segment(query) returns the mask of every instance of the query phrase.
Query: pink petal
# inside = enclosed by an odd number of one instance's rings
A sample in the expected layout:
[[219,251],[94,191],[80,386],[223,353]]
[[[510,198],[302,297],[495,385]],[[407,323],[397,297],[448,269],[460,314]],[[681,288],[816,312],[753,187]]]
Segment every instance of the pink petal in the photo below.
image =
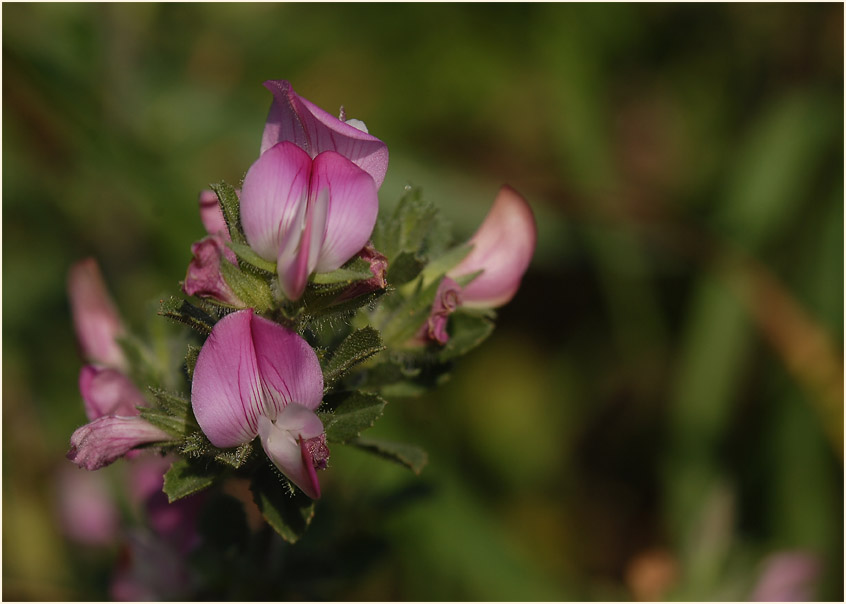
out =
[[68,291],[75,330],[82,354],[86,361],[93,362],[120,369],[126,369],[126,359],[116,339],[126,332],[116,309],[106,289],[99,267],[94,259],[89,258],[71,266],[68,277]]
[[116,415],[131,416],[139,413],[136,407],[140,405],[145,406],[146,402],[142,394],[124,374],[114,369],[104,368],[87,365],[81,369],[79,380],[79,388],[84,401],[86,414],[90,421],[108,415]]
[[770,555],[763,561],[763,569],[753,590],[750,601],[763,602],[781,602],[788,601],[807,602],[815,600],[817,584],[822,572],[822,562],[818,556],[809,551],[797,550],[793,551],[785,550]]
[[348,300],[380,290],[387,287],[386,275],[388,267],[388,262],[386,257],[373,247],[370,241],[358,252],[357,256],[370,264],[370,271],[373,276],[371,279],[353,282],[338,298],[338,302]]
[[457,279],[480,270],[484,271],[463,289],[463,304],[468,307],[487,308],[498,307],[510,301],[517,291],[534,252],[537,236],[536,226],[532,210],[523,197],[506,184],[500,190],[491,210],[471,240],[474,247],[465,259],[448,273],[451,278]]
[[316,196],[310,194],[304,213],[302,234],[298,240],[291,236],[286,245],[279,253],[277,264],[280,286],[284,295],[291,300],[296,300],[301,297],[306,287],[308,277],[314,270],[317,264],[319,250],[322,243],[325,229],[329,199],[328,191],[324,191]]
[[221,234],[213,234],[191,245],[191,250],[193,258],[189,265],[182,288],[186,294],[213,298],[236,307],[242,307],[246,305],[234,293],[223,277],[220,270],[220,263],[223,257],[233,264],[237,263],[234,252],[225,245],[225,240]]
[[328,190],[329,200],[325,231],[316,265],[317,272],[327,272],[337,269],[360,251],[368,241],[375,225],[379,205],[376,187],[373,180],[362,170],[338,153],[327,151],[317,156],[314,162],[311,190],[311,195],[320,194]]
[[333,116],[295,93],[289,82],[282,80],[268,80],[263,85],[274,94],[262,139],[261,154],[265,152],[279,142],[290,141],[307,152],[312,159],[325,151],[336,151],[368,173],[374,180],[377,188],[382,185],[388,165],[388,150],[386,145],[377,138]]
[[86,470],[95,470],[110,464],[136,447],[148,443],[170,441],[171,437],[165,432],[143,420],[140,416],[125,417],[121,416],[106,416],[95,420],[77,429],[71,437],[71,448],[67,454],[67,458]]
[[311,456],[303,445],[304,441],[320,436],[323,432],[323,427],[319,418],[310,410],[298,404],[290,404],[278,415],[275,423],[264,417],[260,419],[259,433],[263,447],[268,456],[280,470],[309,497],[316,499],[320,497],[320,489]]
[[257,435],[259,414],[263,412],[263,395],[251,333],[252,309],[246,309],[227,315],[216,324],[199,353],[192,380],[192,404],[195,416],[202,430],[216,447],[233,447],[252,440]]
[[272,420],[289,404],[296,404],[310,410],[316,409],[322,401],[323,391],[323,376],[319,361],[314,351],[305,340],[293,332],[274,322],[258,316],[253,316],[251,326],[252,339],[259,373],[265,398],[263,413]]
[[283,142],[267,150],[250,168],[245,177],[240,199],[241,222],[249,245],[265,260],[276,262],[280,251],[287,248],[294,250],[299,243],[304,226],[305,216],[305,207],[307,203],[312,161],[305,152],[290,142]]
[[453,313],[463,302],[462,291],[458,284],[446,276],[439,285],[427,323],[423,325],[418,335],[421,339],[433,341],[443,345],[448,342],[449,336],[446,330],[449,315]]

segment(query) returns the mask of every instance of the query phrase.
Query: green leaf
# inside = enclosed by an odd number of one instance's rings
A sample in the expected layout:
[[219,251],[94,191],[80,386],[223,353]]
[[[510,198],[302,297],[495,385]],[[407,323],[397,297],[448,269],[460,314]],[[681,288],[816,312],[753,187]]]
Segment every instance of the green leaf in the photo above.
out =
[[327,396],[324,403],[330,412],[322,412],[318,414],[323,422],[327,439],[331,442],[345,442],[357,437],[363,431],[373,426],[376,420],[382,415],[386,402],[376,394],[357,392],[345,392]]
[[350,442],[353,446],[375,454],[381,457],[400,464],[412,470],[418,476],[428,461],[428,455],[425,450],[415,445],[369,438],[357,438]]
[[166,412],[171,415],[184,417],[191,414],[191,400],[180,394],[169,392],[165,390],[156,388],[149,389],[155,398],[158,404],[158,408]]
[[443,362],[449,361],[465,354],[483,342],[493,332],[494,324],[491,320],[483,316],[474,316],[460,311],[451,315],[449,329],[450,337],[448,342],[438,354],[438,359]]
[[424,262],[420,259],[412,252],[403,251],[390,263],[387,275],[387,280],[391,285],[396,286],[402,285],[410,282],[418,276],[423,268]]
[[240,221],[240,202],[234,187],[224,182],[211,185],[211,189],[217,194],[232,241],[239,243],[245,243],[245,239],[242,233]]
[[428,317],[438,289],[441,279],[437,278],[426,287],[420,288],[392,313],[383,330],[383,338],[388,346],[402,346],[409,340],[414,337]]
[[166,317],[189,326],[204,335],[208,335],[211,331],[216,321],[213,317],[204,311],[198,308],[186,300],[174,297],[170,297],[168,300],[161,300],[159,314]]
[[163,430],[172,436],[178,439],[182,438],[192,431],[196,426],[185,418],[176,417],[160,409],[145,407],[138,407],[141,417],[149,423]]
[[285,478],[278,474],[276,469],[268,463],[254,475],[251,485],[254,500],[265,519],[284,540],[290,543],[295,543],[300,539],[307,529],[314,515],[315,502],[298,489],[293,489]]
[[277,270],[276,264],[261,258],[248,244],[231,241],[226,244],[236,255],[240,261],[260,271],[274,275],[276,274]]
[[270,309],[273,304],[273,297],[269,286],[266,280],[251,272],[241,270],[222,256],[220,262],[220,273],[235,295],[248,306],[252,307],[261,312]]
[[[448,251],[428,264],[423,271],[423,282],[427,285],[434,279],[441,280],[437,277],[444,275],[461,262],[470,252],[473,248],[472,244],[467,243],[458,246]],[[464,282],[459,285],[466,285]]]
[[220,469],[215,467],[211,464],[193,460],[179,459],[173,463],[165,475],[163,490],[168,497],[170,503],[204,489],[211,485],[220,473]]
[[408,187],[405,193],[390,216],[383,213],[377,223],[372,236],[373,245],[382,252],[391,262],[403,251],[414,253],[419,252],[423,246],[424,241],[436,219],[437,209],[429,202],[422,198],[422,190],[418,187]]
[[342,267],[331,272],[315,274],[312,278],[312,282],[318,284],[333,284],[340,283],[349,284],[356,281],[371,279],[374,276],[370,269],[370,263],[363,259],[356,257]]
[[353,367],[385,349],[378,331],[371,326],[367,326],[352,333],[342,341],[331,358],[326,363],[323,369],[325,387],[327,391],[333,383],[350,371]]
[[200,347],[190,344],[188,344],[185,360],[185,367],[188,379],[192,381],[194,371],[200,350]]
[[236,469],[240,468],[248,461],[254,450],[253,441],[249,441],[233,449],[222,450],[215,455],[215,459]]

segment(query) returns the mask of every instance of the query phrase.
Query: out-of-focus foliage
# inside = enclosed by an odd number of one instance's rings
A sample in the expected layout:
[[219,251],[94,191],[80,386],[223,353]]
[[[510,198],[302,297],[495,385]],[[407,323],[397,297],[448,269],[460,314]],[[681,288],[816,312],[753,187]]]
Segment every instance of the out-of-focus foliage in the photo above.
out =
[[420,600],[655,599],[744,599],[758,580],[766,555],[785,550],[810,551],[822,566],[814,598],[843,599],[843,5],[703,5],[65,4],[3,4],[3,595],[5,599],[104,599],[117,550],[80,546],[61,536],[57,479],[71,431],[85,420],[75,381],[79,369],[64,288],[69,263],[89,254],[98,257],[124,316],[138,330],[148,322],[149,301],[175,290],[190,258],[189,244],[202,236],[196,194],[213,181],[237,182],[256,157],[270,96],[260,85],[265,79],[288,78],[299,93],[328,110],[341,104],[390,146],[391,164],[379,197],[390,208],[407,183],[418,184],[466,236],[478,225],[500,184],[507,181],[533,203],[539,223],[538,253],[515,300],[501,311],[497,333],[458,367],[451,382],[421,399],[393,400],[373,436],[421,443],[431,455],[421,476],[342,447],[333,453],[316,522],[294,547],[273,540],[253,564],[220,556],[199,561],[225,580],[209,598]]

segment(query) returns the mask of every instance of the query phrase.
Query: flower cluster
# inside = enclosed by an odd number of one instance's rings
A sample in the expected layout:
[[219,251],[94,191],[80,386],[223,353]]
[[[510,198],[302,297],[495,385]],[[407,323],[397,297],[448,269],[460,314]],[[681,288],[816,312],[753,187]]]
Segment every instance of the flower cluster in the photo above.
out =
[[194,329],[198,345],[191,345],[181,367],[157,367],[155,356],[138,339],[128,335],[104,287],[96,264],[91,259],[72,267],[69,282],[74,322],[86,364],[79,377],[88,422],[73,433],[68,458],[84,469],[95,470],[120,458],[138,456],[140,449],[154,449],[172,456],[163,487],[171,502],[234,477],[249,479],[255,500],[268,522],[288,540],[296,539],[277,494],[287,487],[297,507],[306,508],[322,495],[318,473],[329,466],[331,445],[355,446],[392,457],[418,471],[426,455],[398,454],[393,444],[359,437],[381,416],[388,397],[419,393],[452,368],[452,361],[482,342],[493,329],[494,309],[512,300],[533,255],[537,231],[530,206],[512,187],[502,186],[486,219],[468,241],[453,246],[435,207],[411,186],[391,210],[380,210],[378,195],[388,168],[388,148],[358,120],[333,116],[296,94],[287,81],[265,82],[273,97],[257,157],[238,188],[221,182],[199,196],[199,214],[207,235],[191,246],[192,257],[181,290],[189,297],[164,300],[158,313]]

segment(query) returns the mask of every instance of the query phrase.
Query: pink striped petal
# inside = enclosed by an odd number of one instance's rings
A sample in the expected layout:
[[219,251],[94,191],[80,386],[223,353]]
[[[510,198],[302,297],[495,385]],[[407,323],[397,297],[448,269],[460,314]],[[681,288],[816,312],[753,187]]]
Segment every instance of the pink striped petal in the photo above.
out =
[[79,378],[79,387],[84,402],[86,414],[90,421],[106,415],[118,415],[127,416],[138,415],[137,406],[146,406],[146,402],[142,394],[124,374],[114,369],[86,365],[81,370]]
[[376,221],[379,205],[376,186],[366,173],[338,153],[328,151],[318,155],[314,161],[314,165],[311,186],[311,195],[319,195],[328,190],[329,200],[325,231],[316,265],[317,272],[327,272],[337,269],[355,255],[365,246],[369,239]]
[[282,80],[265,81],[264,85],[274,96],[263,134],[261,148],[262,154],[279,142],[290,141],[307,152],[312,159],[325,151],[336,151],[354,163],[370,175],[379,188],[383,182],[388,164],[388,148],[382,141],[356,126],[336,118],[294,92],[289,82]]
[[192,380],[192,404],[195,416],[201,428],[213,445],[224,448],[236,446],[251,440],[256,436],[258,429],[258,416],[263,410],[263,397],[256,356],[251,335],[252,309],[246,309],[229,314],[216,324],[199,353]]
[[326,224],[329,196],[328,191],[323,191],[315,197],[311,193],[305,208],[303,222],[303,229],[300,238],[296,240],[292,234],[284,248],[280,251],[277,261],[277,269],[283,294],[289,299],[296,300],[301,297],[306,287],[308,276],[315,270]]
[[532,210],[523,197],[506,184],[500,190],[490,212],[470,241],[474,246],[469,255],[457,266],[448,272],[448,276],[454,279],[482,270],[483,272],[464,288],[462,294],[464,307],[492,308],[504,305],[514,296],[533,255],[537,238],[536,226]]
[[127,362],[117,339],[125,333],[125,329],[115,306],[107,290],[99,268],[95,260],[90,257],[71,266],[68,276],[68,290],[74,326],[83,357],[89,362],[96,362],[110,367],[125,370]]
[[171,440],[169,435],[136,415],[131,417],[119,416],[106,416],[95,420],[77,429],[71,437],[71,448],[67,454],[67,458],[86,470],[96,470],[110,464],[140,445]]
[[265,399],[263,414],[272,420],[289,404],[297,404],[311,410],[316,409],[322,401],[323,389],[323,376],[319,361],[314,351],[305,340],[293,332],[274,322],[258,316],[253,316],[251,326],[251,334]]
[[265,417],[260,418],[259,433],[263,447],[269,457],[280,470],[309,497],[316,499],[320,497],[320,489],[315,470],[313,458],[305,443],[311,439],[320,437],[323,433],[323,424],[314,412],[298,404],[290,404],[278,415],[275,422]]
[[280,251],[287,248],[296,249],[302,234],[305,218],[305,207],[307,203],[312,162],[306,152],[289,142],[282,142],[267,150],[250,168],[245,177],[240,199],[241,222],[249,245],[265,260],[276,262]]

